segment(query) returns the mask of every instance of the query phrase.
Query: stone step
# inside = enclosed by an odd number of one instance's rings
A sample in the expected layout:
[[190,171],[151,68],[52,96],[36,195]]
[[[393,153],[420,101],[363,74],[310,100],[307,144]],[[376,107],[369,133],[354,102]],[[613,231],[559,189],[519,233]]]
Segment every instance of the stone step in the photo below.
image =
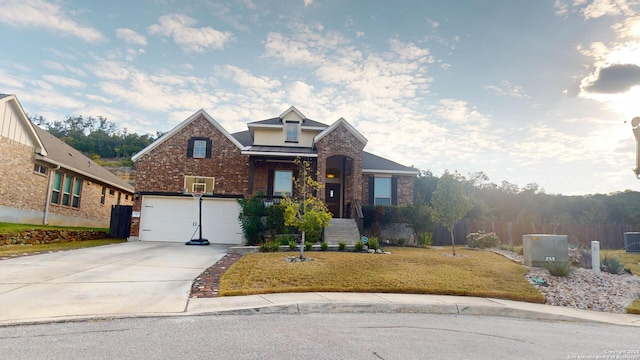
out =
[[324,241],[330,245],[334,245],[342,242],[348,245],[354,245],[360,238],[360,234],[355,220],[351,219],[331,219],[328,227],[325,228],[324,235]]

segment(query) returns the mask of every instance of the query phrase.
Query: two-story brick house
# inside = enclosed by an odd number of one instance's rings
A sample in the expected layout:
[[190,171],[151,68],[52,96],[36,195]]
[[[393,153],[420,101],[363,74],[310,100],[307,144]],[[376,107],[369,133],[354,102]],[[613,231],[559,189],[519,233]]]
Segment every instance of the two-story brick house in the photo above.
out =
[[70,146],[30,122],[16,96],[0,94],[0,222],[43,224],[66,226],[82,226],[109,227],[111,206],[116,204],[131,205],[133,201],[133,187]]
[[264,192],[266,202],[277,202],[283,196],[292,195],[293,179],[297,177],[296,158],[309,161],[318,173],[318,181],[324,184],[324,189],[318,196],[324,200],[335,218],[354,219],[357,207],[367,204],[394,205],[412,204],[414,179],[419,171],[363,151],[368,140],[342,117],[330,126],[307,118],[293,106],[278,117],[248,123],[248,130],[231,134],[203,110],[197,112],[132,158],[136,167],[136,195],[131,233],[133,239],[156,241],[187,241],[196,232],[198,204],[189,195],[195,191],[203,191],[203,237],[217,243],[241,244],[243,240],[238,220],[239,209],[236,198]]

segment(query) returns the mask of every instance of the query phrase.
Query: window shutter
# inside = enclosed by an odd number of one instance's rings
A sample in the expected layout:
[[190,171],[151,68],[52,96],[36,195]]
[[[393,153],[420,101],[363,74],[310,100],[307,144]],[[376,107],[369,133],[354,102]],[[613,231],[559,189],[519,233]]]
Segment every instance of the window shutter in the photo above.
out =
[[195,139],[194,138],[190,138],[188,142],[187,153],[187,158],[192,158],[193,156],[194,147],[194,143]]
[[396,205],[398,205],[397,200],[397,178],[396,176],[392,176],[391,181],[391,204],[395,206]]
[[267,195],[273,195],[274,191],[274,170],[269,168],[268,173],[267,193]]
[[375,178],[374,176],[369,176],[369,188],[368,201],[369,205],[374,205],[375,201],[374,200]]
[[206,150],[205,158],[211,158],[212,156],[212,139],[207,139]]

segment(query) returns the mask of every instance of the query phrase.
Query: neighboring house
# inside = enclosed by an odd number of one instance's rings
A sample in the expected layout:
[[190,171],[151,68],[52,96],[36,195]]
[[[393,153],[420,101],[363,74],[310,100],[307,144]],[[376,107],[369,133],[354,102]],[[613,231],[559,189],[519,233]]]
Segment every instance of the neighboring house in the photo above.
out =
[[368,140],[342,117],[330,126],[308,119],[293,106],[278,117],[249,123],[247,131],[231,134],[203,110],[199,110],[132,158],[136,168],[136,194],[131,232],[132,239],[155,241],[187,241],[197,230],[198,206],[189,195],[195,191],[203,191],[203,237],[215,243],[239,244],[244,242],[238,220],[239,207],[235,199],[263,192],[267,203],[277,203],[281,197],[292,194],[293,188],[292,179],[298,176],[294,160],[298,158],[310,161],[319,174],[317,179],[326,186],[318,196],[324,200],[335,218],[355,219],[358,206],[366,204],[395,205],[412,204],[414,179],[418,172],[415,168],[405,166],[363,151]]
[[30,122],[15,95],[0,95],[0,183],[0,222],[58,225],[63,226],[78,226],[109,227],[111,206],[117,204],[132,205],[134,188],[81,153]]

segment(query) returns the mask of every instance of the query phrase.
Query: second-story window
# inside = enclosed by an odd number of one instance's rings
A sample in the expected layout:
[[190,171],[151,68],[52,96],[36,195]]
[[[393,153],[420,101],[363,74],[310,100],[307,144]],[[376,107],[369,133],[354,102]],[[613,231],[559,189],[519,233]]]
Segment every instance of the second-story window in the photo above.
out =
[[187,158],[211,158],[211,154],[212,140],[208,138],[200,137],[193,137],[189,139],[187,149]]
[[286,125],[286,141],[289,142],[298,142],[298,123],[296,122],[287,122]]

